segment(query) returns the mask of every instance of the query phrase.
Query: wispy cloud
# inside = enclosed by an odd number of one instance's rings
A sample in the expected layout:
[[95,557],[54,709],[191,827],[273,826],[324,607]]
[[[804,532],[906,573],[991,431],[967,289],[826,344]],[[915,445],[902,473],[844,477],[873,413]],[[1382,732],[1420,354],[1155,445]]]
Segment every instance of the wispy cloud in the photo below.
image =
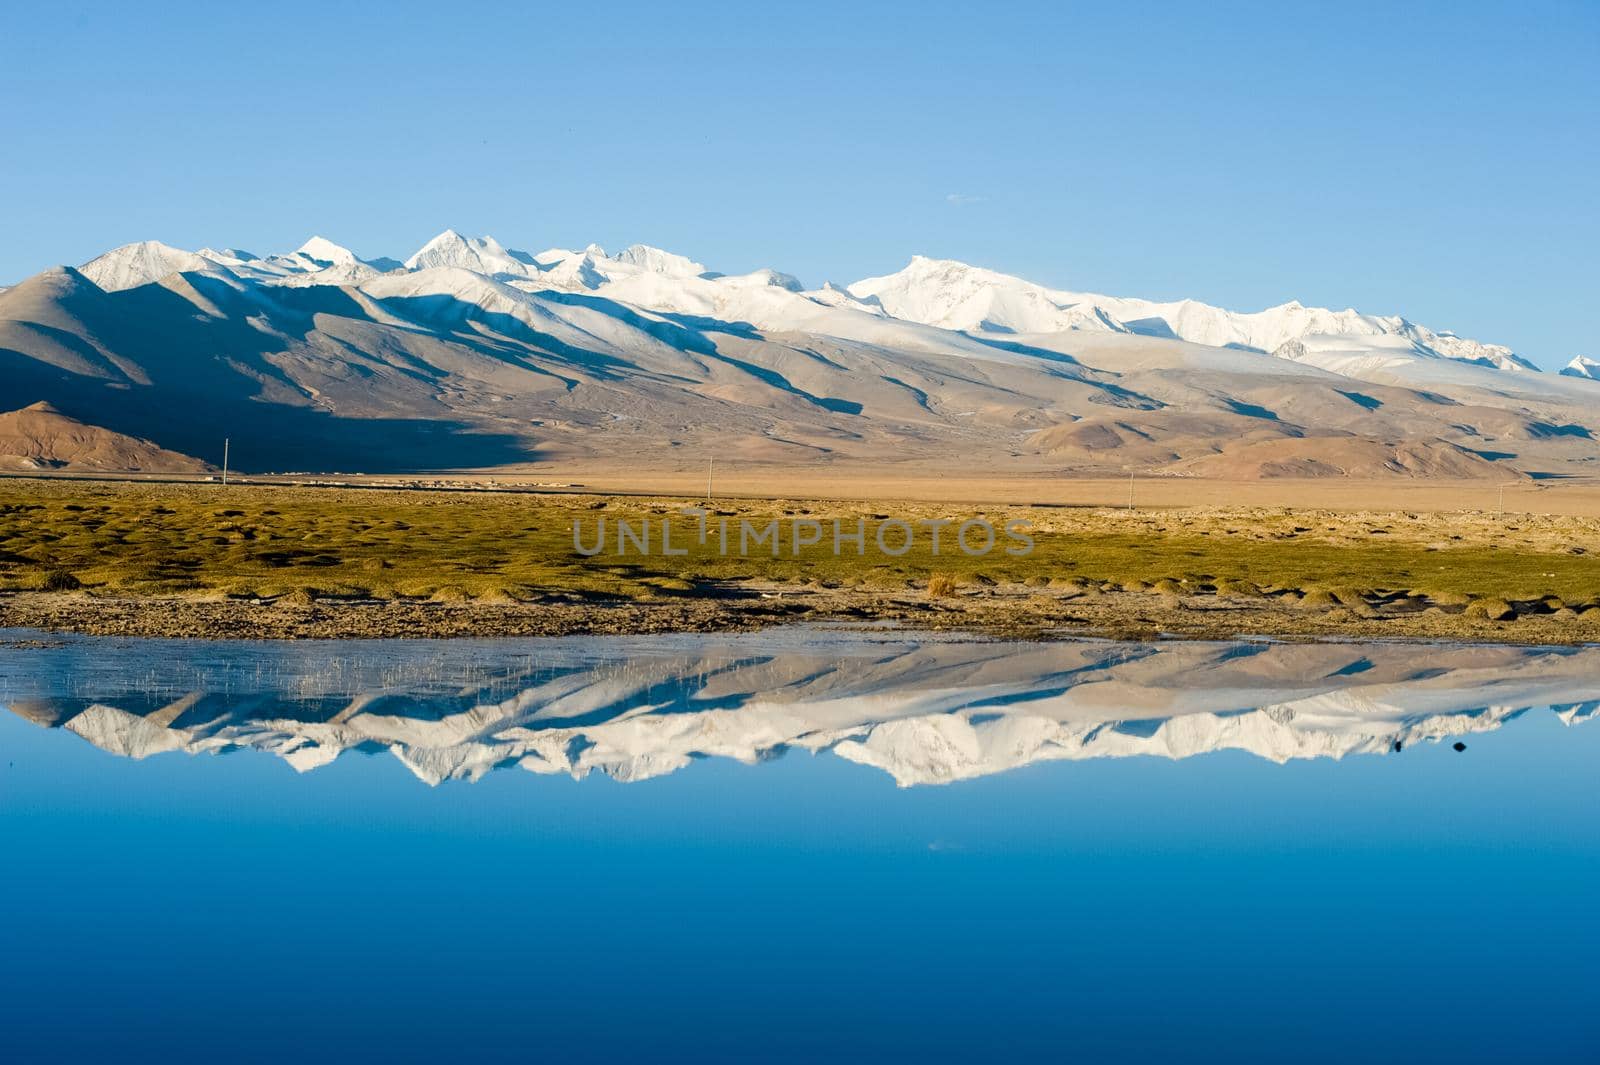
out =
[[946,203],[952,206],[959,207],[987,202],[988,197],[984,196],[955,193],[950,193],[945,197]]

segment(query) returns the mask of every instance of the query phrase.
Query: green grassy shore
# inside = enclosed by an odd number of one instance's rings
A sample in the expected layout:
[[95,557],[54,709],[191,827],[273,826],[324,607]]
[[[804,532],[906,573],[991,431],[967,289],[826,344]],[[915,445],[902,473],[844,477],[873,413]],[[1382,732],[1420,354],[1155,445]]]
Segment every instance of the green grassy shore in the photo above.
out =
[[[438,631],[429,616],[450,617],[446,632],[547,631],[502,625],[495,618],[572,615],[559,631],[616,631],[606,608],[697,607],[686,627],[736,627],[718,614],[764,623],[773,599],[801,597],[801,616],[906,619],[1034,631],[1168,631],[1191,636],[1258,631],[1276,635],[1379,634],[1567,642],[1600,639],[1600,519],[1515,514],[1294,511],[1261,509],[1118,510],[1010,506],[964,511],[934,504],[659,498],[15,480],[0,483],[0,623],[97,630],[95,616],[134,616],[130,605],[162,603],[164,613],[196,618],[251,607],[264,635],[305,635],[308,620],[275,622],[299,610],[330,621],[316,632],[339,633],[338,609],[359,607],[362,617],[414,618],[418,636]],[[956,525],[945,528],[935,556],[923,520],[981,518],[1000,532],[994,550],[977,558],[952,549]],[[912,548],[899,558],[879,553],[872,533],[889,518],[919,529]],[[733,532],[728,556],[720,554],[715,530],[702,545],[681,506],[710,506],[712,530],[725,518]],[[777,558],[764,543],[742,558],[736,547],[742,521],[759,530],[776,519],[784,542]],[[652,554],[616,553],[616,522],[652,529]],[[1007,555],[1004,526],[1023,520],[1035,546],[1026,556]],[[835,520],[847,533],[866,523],[865,553],[832,551]],[[574,521],[590,546],[603,519],[608,527],[604,552],[587,558],[574,548]],[[795,521],[819,523],[820,541],[791,553]],[[677,556],[660,553],[659,524],[669,517]]]

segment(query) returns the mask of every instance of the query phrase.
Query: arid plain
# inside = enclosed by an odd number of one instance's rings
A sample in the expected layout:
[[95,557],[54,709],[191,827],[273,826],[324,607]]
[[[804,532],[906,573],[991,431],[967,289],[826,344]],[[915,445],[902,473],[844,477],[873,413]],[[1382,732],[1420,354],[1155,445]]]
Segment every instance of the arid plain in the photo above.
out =
[[[1459,485],[1236,483],[1158,479],[1121,482],[833,477],[784,472],[787,495],[754,494],[734,471],[709,501],[665,475],[649,493],[638,474],[592,472],[536,490],[504,478],[450,478],[447,487],[399,487],[374,481],[315,486],[17,478],[0,480],[0,625],[105,633],[213,637],[307,637],[501,635],[738,630],[799,621],[890,624],[1044,638],[1075,635],[1320,638],[1339,636],[1561,644],[1600,641],[1600,487]],[[922,535],[901,555],[877,551],[869,530],[891,518],[921,530],[931,521],[1021,522],[1034,545],[1026,554],[965,554],[946,541],[937,555]],[[706,507],[713,523],[779,525],[781,544],[718,550],[714,535],[702,544],[684,507]],[[833,552],[833,523],[847,531],[865,522],[867,543]],[[615,540],[618,521],[649,530],[647,552]],[[592,546],[603,521],[613,531],[600,554],[580,554],[572,530]],[[817,523],[818,541],[792,549],[794,522]],[[678,555],[661,554],[657,531],[668,520]]]

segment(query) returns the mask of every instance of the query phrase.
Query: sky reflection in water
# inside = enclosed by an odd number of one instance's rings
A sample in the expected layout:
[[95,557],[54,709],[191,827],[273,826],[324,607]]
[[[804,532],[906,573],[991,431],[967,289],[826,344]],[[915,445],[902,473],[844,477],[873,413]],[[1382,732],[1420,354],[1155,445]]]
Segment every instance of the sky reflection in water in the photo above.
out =
[[1600,927],[1587,900],[1600,872],[1595,729],[1579,727],[1600,705],[1600,652],[1398,646],[1004,644],[806,631],[737,638],[381,644],[189,644],[49,638],[0,648],[0,834],[7,860],[0,1021],[13,1052],[87,1058],[111,1050],[173,1061],[301,1055],[409,1060],[480,1053],[747,1060],[895,1054],[931,1061],[1004,1055],[1101,1060],[1593,1060]]

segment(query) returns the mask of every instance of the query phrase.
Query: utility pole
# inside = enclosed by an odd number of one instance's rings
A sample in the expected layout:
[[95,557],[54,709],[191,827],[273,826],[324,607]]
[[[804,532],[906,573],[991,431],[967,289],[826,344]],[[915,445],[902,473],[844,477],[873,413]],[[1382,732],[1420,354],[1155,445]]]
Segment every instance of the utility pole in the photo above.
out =
[[1497,514],[1504,514],[1504,495],[1505,487],[1503,484],[1498,487],[1498,493]]
[[222,472],[222,482],[225,487],[228,482],[229,452],[230,440],[225,437],[224,446],[224,460]]
[[1128,502],[1127,507],[1130,511],[1134,509],[1134,473],[1130,470],[1128,494]]
[[713,491],[713,473],[714,457],[708,459],[708,476],[706,494],[706,498],[708,501],[712,499]]

